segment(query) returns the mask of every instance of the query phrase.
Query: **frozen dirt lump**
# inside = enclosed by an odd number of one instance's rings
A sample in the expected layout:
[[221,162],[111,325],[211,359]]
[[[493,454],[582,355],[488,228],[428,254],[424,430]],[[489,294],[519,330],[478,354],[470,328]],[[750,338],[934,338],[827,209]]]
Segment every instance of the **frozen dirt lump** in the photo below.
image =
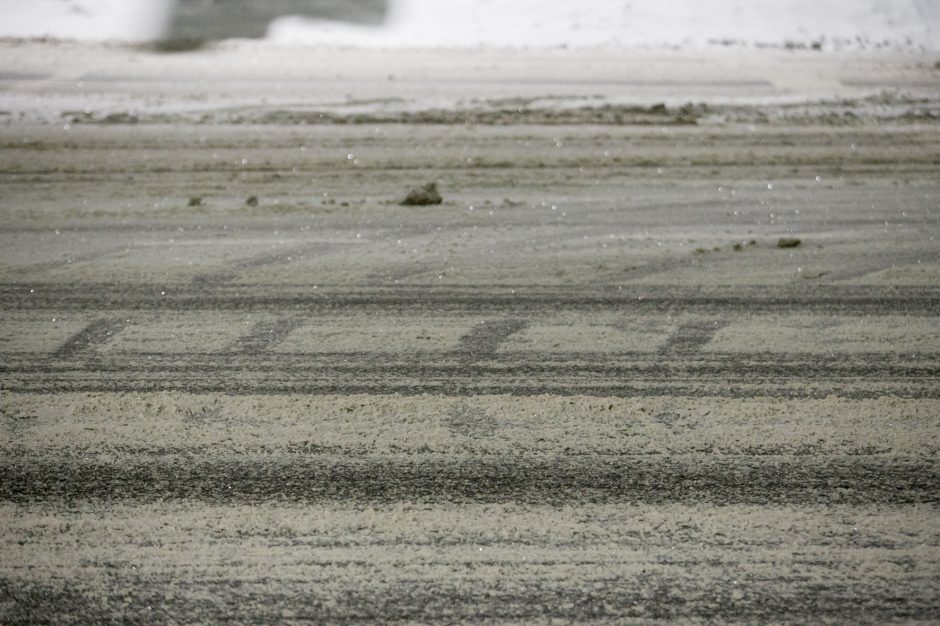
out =
[[443,200],[437,188],[437,184],[432,182],[415,188],[410,191],[401,203],[402,206],[423,206],[441,204]]

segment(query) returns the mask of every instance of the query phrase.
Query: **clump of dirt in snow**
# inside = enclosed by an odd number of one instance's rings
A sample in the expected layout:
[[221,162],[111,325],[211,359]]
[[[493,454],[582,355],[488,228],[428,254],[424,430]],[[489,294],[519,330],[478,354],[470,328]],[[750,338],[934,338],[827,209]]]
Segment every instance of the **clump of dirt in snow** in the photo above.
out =
[[799,247],[802,243],[800,239],[796,238],[780,238],[777,243],[777,248],[792,248]]
[[420,187],[412,189],[407,195],[401,203],[402,206],[422,206],[442,204],[442,197],[437,188],[437,184],[432,182]]

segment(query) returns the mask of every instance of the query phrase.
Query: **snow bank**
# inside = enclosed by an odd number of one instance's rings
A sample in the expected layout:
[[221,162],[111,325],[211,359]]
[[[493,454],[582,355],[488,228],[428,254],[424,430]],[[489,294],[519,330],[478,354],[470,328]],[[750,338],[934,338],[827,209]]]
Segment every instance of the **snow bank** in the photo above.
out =
[[[940,49],[940,0],[577,0],[393,0],[389,22],[382,27],[368,27],[284,17],[273,24],[269,36],[277,42],[302,42],[363,47],[503,47],[682,46],[736,45],[805,46],[820,45],[825,49],[851,48]],[[156,37],[165,21],[169,0],[0,0],[0,36],[51,36],[84,39],[141,40]]]
[[0,37],[50,37],[85,40],[145,41],[158,37],[167,24],[171,5],[170,0],[0,0]]
[[389,22],[380,29],[288,19],[274,23],[270,34],[277,40],[314,42],[373,47],[465,47],[488,46],[504,47],[667,46],[700,46],[735,44],[784,46],[821,44],[824,48],[853,47],[936,48],[940,39],[940,0],[581,0],[577,2],[536,0],[399,0],[393,7]]

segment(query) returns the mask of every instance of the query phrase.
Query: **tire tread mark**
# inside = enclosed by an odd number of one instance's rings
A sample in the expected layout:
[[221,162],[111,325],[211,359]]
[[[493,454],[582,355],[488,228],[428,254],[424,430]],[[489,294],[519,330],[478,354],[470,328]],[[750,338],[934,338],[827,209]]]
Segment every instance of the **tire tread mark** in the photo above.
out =
[[305,323],[304,318],[294,317],[259,321],[250,333],[239,338],[235,343],[234,350],[239,353],[254,354],[261,352],[268,352],[287,339],[291,332]]
[[225,268],[198,274],[191,279],[191,285],[195,287],[212,287],[230,282],[239,276],[243,271],[265,266],[289,263],[296,257],[301,258],[306,254],[316,251],[321,252],[328,252],[334,249],[345,247],[349,244],[323,242],[316,242],[288,248],[274,253],[266,253],[235,260],[227,264]]
[[495,320],[486,320],[476,325],[459,339],[459,345],[456,351],[459,360],[466,362],[492,358],[496,353],[500,344],[510,337],[528,326],[528,320],[512,318]]
[[565,503],[570,502],[682,502],[775,504],[798,503],[894,504],[936,503],[940,487],[937,465],[925,458],[832,457],[814,460],[802,458],[768,460],[745,457],[703,460],[627,458],[569,458],[546,460],[505,458],[441,460],[417,458],[405,461],[394,459],[352,459],[330,456],[314,459],[287,455],[245,460],[205,459],[183,464],[159,457],[110,462],[45,459],[0,463],[0,501],[102,499],[144,502],[183,499],[222,503],[280,501],[396,502],[405,501]]
[[70,337],[53,353],[53,357],[64,358],[78,356],[103,343],[124,329],[124,323],[112,318],[100,318],[91,322],[87,326]]
[[[507,287],[493,286],[375,289],[333,288],[321,285],[315,292],[306,285],[279,285],[279,291],[259,291],[256,285],[218,285],[211,282],[228,277],[224,275],[204,275],[195,279],[195,284],[176,287],[166,295],[156,286],[118,283],[89,283],[74,287],[52,283],[38,285],[0,284],[0,310],[68,309],[97,311],[114,310],[302,310],[306,312],[372,309],[429,312],[485,312],[507,316],[543,313],[546,309],[585,310],[614,309],[642,314],[694,312],[710,316],[724,316],[740,312],[751,314],[804,312],[831,315],[879,315],[940,316],[940,290],[926,289],[837,287],[820,285],[798,293],[785,289],[753,288],[714,292],[693,289],[672,289],[666,286],[638,287],[627,290],[595,289],[564,289],[542,286],[516,292]],[[282,254],[259,265],[285,260]]]
[[680,325],[660,349],[661,354],[677,354],[698,352],[711,341],[717,331],[727,326],[729,322],[725,320],[693,320]]

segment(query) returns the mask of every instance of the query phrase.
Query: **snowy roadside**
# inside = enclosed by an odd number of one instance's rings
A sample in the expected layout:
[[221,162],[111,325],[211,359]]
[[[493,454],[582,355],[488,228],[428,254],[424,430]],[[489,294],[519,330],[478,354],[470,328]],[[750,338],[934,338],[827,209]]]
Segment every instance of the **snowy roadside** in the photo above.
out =
[[567,47],[652,48],[696,48],[711,47],[802,48],[835,51],[847,49],[924,50],[937,49],[940,38],[940,6],[927,0],[662,0],[654,3],[623,0],[583,0],[577,3],[522,0],[507,3],[494,0],[403,0],[393,4],[389,20],[384,29],[287,19],[274,23],[270,36],[276,41],[294,41],[381,48],[488,47],[535,48]]
[[132,45],[79,42],[0,41],[0,124],[161,123],[312,125],[326,123],[562,124],[647,125],[748,123],[753,124],[827,124],[936,123],[940,118],[940,73],[936,53],[912,52],[874,54],[856,51],[822,54],[807,50],[717,48],[706,51],[618,49],[438,50],[430,63],[423,52],[404,50],[387,51],[230,40],[187,54],[165,55]]
[[[937,50],[940,44],[940,4],[927,0],[662,0],[654,3],[623,0],[583,0],[577,3],[518,0],[508,3],[491,0],[392,0],[388,22],[383,27],[365,27],[334,22],[285,18],[272,23],[269,41],[384,49],[471,48],[596,48],[700,48],[705,47],[800,48],[828,50]],[[0,0],[0,37],[50,37],[70,39],[139,41],[155,38],[166,20],[171,0]]]

